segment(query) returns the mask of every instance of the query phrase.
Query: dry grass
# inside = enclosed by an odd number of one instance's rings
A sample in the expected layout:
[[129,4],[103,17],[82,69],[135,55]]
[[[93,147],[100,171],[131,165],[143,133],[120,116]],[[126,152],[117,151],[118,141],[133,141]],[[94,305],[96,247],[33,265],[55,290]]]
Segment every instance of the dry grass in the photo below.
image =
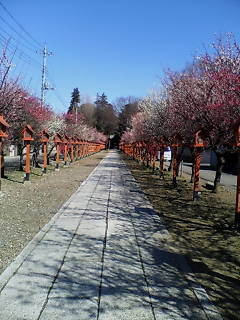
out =
[[240,256],[239,254],[240,234],[233,229],[235,195],[233,191],[232,192],[221,187],[219,194],[214,194],[204,188],[201,195],[201,200],[197,202],[192,202],[192,184],[188,183],[190,177],[185,174],[178,181],[178,187],[174,189],[172,186],[170,173],[165,172],[165,180],[159,178],[159,175],[152,173],[150,169],[146,169],[141,165],[125,156],[123,156],[127,165],[138,182],[148,197],[154,208],[164,221],[176,244],[181,253],[185,255],[190,265],[195,273],[201,284],[206,290],[214,304],[225,319],[240,319]]

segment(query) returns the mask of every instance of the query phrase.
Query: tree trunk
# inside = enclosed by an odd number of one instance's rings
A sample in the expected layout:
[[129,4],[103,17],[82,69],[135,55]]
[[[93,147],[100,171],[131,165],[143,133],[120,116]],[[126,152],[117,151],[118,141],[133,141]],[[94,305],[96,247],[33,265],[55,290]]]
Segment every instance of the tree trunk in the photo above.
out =
[[[173,151],[171,154],[171,158],[168,169],[169,173],[172,169],[173,161]],[[164,152],[164,151],[163,150],[163,152]]]
[[218,191],[221,179],[222,171],[223,167],[225,163],[225,159],[223,153],[219,153],[215,151],[217,158],[217,165],[215,178],[214,182],[214,186],[212,191],[213,193],[217,193]]
[[173,157],[172,161],[173,171],[173,187],[176,188],[177,186],[177,147],[173,147]]
[[50,150],[47,155],[47,165],[50,165],[50,157],[51,153],[53,150],[55,146],[53,145],[50,149]]
[[40,146],[34,146],[34,148],[32,158],[32,166],[36,168],[40,168],[39,161],[38,159]]
[[184,147],[181,147],[180,153],[177,154],[177,176],[179,176],[179,171],[180,165],[183,155],[184,151]]
[[19,163],[19,171],[24,171],[23,160],[23,151],[25,147],[25,145],[23,146],[19,145],[19,151],[20,149],[19,154],[20,158]]
[[[179,173],[179,170],[180,164],[184,150],[184,147],[181,147],[181,149],[180,153],[177,153],[177,157],[176,161],[177,159],[176,166],[176,172],[178,177]],[[169,165],[168,170],[170,172],[172,170],[173,164],[173,152],[172,150],[170,163]]]
[[195,156],[195,149],[193,149],[191,150],[192,160],[192,169],[191,174],[190,183],[193,183],[194,179],[195,165],[195,160],[194,162]]
[[[0,155],[1,159],[0,163],[1,163],[0,167],[1,173],[1,177],[4,178],[5,174],[4,158],[3,145],[2,141],[0,141]],[[2,139],[1,137],[0,139]]]
[[190,183],[193,183],[194,177],[195,168],[195,164],[193,161],[192,166],[191,174]]

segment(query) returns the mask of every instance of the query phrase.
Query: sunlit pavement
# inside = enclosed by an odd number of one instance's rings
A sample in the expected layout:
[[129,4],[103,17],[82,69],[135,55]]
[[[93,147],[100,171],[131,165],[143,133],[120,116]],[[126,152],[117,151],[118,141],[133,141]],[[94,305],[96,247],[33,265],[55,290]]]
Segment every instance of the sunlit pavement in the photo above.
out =
[[0,277],[0,320],[64,319],[139,320],[174,319],[222,319],[209,301],[204,289],[200,287],[182,255],[178,253],[177,246],[173,244],[170,236],[130,173],[121,160],[117,151],[111,151],[50,222],[39,233]]

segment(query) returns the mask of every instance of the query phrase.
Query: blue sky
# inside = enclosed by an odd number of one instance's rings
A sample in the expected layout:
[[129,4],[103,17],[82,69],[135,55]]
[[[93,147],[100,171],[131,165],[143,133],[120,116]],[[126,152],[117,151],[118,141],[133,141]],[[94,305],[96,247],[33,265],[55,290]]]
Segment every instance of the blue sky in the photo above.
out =
[[[82,96],[94,99],[97,93],[105,92],[110,102],[114,102],[117,97],[131,96],[142,97],[150,92],[152,88],[157,86],[164,69],[182,70],[188,62],[191,62],[193,56],[214,40],[214,34],[230,32],[239,40],[240,22],[240,0],[234,0],[106,0],[43,0],[39,1],[27,0],[1,0],[2,3],[22,26],[41,44],[46,43],[53,55],[48,57],[48,82],[54,85],[57,90],[47,92],[46,101],[51,104],[56,112],[65,112],[70,101],[73,88],[78,87]],[[10,37],[11,49],[17,46],[17,54],[11,71],[15,74],[20,74],[22,82],[34,92],[40,96],[41,76],[41,54],[35,51],[41,48],[19,28],[2,7],[0,7],[0,15],[4,20],[0,19],[0,34],[6,38]]]

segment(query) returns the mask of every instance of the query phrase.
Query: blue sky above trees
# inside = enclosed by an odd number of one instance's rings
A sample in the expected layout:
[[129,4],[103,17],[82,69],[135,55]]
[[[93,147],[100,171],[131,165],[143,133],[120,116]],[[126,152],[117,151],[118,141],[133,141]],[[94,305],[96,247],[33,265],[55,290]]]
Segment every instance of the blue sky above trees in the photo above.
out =
[[[123,0],[119,1],[105,0],[101,1],[97,0],[73,0],[69,1],[51,0],[34,1],[26,0],[1,1],[17,20],[36,40],[42,44],[46,41],[48,47],[54,54],[48,58],[49,83],[53,85],[57,90],[47,92],[46,100],[53,105],[55,111],[66,112],[70,102],[73,88],[79,87],[81,95],[94,99],[97,93],[105,92],[110,102],[114,101],[116,97],[132,95],[141,97],[147,94],[153,87],[157,85],[164,69],[170,68],[176,70],[181,70],[192,60],[192,56],[201,51],[213,41],[215,35],[232,32],[239,41],[240,22],[239,17],[240,2],[236,0],[203,0],[199,1],[183,0],[170,0],[166,1],[156,0]],[[0,34],[4,34],[3,29],[15,38],[21,41],[17,46],[17,51],[22,50],[36,61],[26,62],[16,56],[13,68],[15,74],[21,73],[21,81],[34,92],[39,95],[41,83],[41,53],[35,53],[35,48],[31,51],[22,45],[25,41],[6,25],[3,20],[0,20]],[[18,27],[0,7],[0,16],[22,34]]]

